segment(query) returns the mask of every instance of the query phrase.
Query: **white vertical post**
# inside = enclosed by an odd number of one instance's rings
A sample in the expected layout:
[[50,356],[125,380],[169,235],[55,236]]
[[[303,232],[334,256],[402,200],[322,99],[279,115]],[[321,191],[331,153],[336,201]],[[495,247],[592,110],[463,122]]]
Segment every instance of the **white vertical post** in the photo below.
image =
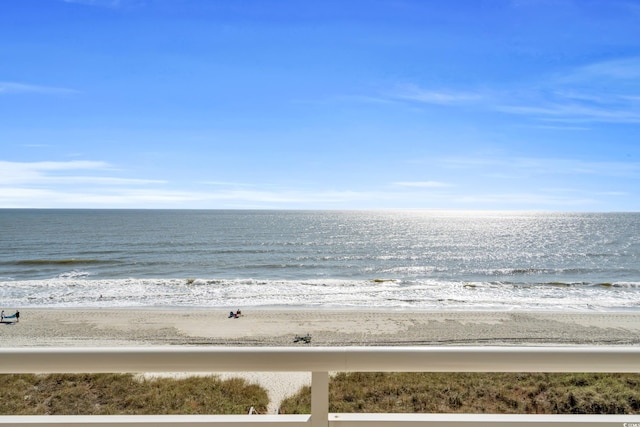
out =
[[329,400],[329,376],[328,372],[312,372],[311,391],[311,427],[328,427]]

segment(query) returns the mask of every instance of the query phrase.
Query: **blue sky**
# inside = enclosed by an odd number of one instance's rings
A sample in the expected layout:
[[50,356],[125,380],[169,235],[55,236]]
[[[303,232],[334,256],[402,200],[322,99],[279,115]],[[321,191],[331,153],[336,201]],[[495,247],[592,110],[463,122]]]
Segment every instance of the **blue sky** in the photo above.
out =
[[22,0],[2,2],[0,25],[0,208],[120,208],[361,209],[384,208],[553,210],[560,211],[640,211],[640,0],[320,0]]

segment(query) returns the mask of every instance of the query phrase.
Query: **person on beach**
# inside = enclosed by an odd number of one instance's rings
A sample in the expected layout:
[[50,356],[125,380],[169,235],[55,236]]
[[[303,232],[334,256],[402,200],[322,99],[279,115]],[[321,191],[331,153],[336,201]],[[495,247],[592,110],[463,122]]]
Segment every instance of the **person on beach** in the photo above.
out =
[[13,322],[10,320],[7,321],[7,323],[16,323],[20,321],[19,320],[20,314],[18,310],[13,314],[11,315],[5,315],[4,311],[3,309],[0,313],[0,322],[5,323],[5,319],[17,319]]

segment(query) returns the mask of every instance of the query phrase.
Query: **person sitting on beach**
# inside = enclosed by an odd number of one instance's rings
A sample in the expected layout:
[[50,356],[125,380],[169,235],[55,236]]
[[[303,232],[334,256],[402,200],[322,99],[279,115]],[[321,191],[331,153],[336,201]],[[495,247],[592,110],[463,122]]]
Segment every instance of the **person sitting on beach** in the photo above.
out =
[[231,318],[239,318],[241,316],[241,312],[239,308],[235,313],[232,311],[231,310],[228,317]]

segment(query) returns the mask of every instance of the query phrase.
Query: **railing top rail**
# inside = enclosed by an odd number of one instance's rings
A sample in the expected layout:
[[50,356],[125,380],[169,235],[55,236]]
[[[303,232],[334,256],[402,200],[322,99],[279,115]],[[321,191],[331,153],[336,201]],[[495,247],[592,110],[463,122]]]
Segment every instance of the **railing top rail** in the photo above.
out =
[[269,371],[273,372],[346,371],[465,372],[640,372],[640,348],[595,346],[588,347],[341,347],[183,347],[79,348],[44,347],[40,348],[0,348],[0,373],[82,372],[196,372]]

